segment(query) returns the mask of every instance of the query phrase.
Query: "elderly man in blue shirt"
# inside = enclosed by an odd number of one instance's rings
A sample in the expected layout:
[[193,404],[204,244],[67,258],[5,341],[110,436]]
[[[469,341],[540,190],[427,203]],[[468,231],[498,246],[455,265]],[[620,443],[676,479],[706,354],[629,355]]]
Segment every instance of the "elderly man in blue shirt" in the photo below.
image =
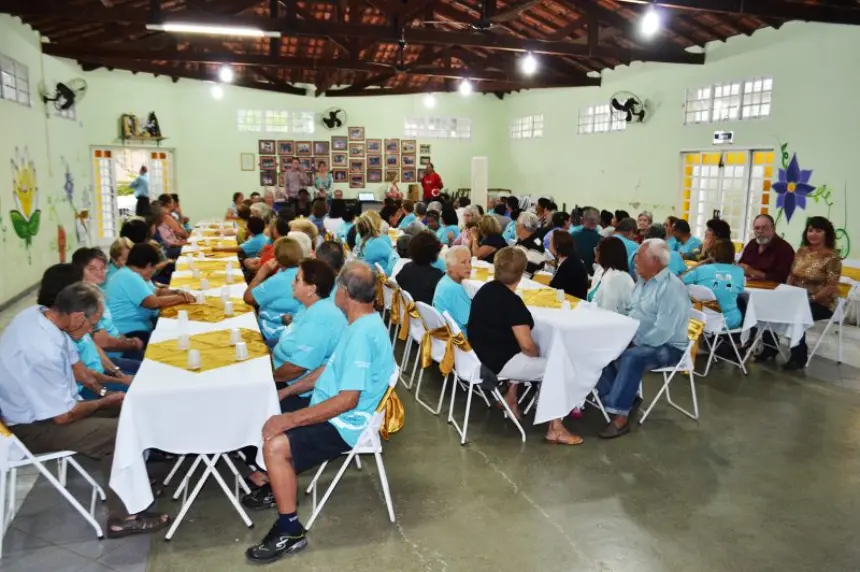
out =
[[129,183],[129,186],[133,191],[134,196],[137,200],[135,212],[136,216],[149,216],[151,213],[151,207],[149,191],[149,186],[148,169],[144,164],[140,169],[139,176]]
[[600,434],[601,438],[611,439],[627,434],[630,430],[629,418],[634,416],[641,402],[637,394],[643,374],[647,371],[676,364],[680,359],[688,344],[688,325],[690,316],[691,302],[685,286],[669,269],[670,252],[666,242],[660,239],[646,239],[638,250],[635,259],[636,272],[639,277],[625,313],[640,322],[632,343],[616,360],[605,368],[597,385],[598,392],[606,410],[614,415],[613,419]]

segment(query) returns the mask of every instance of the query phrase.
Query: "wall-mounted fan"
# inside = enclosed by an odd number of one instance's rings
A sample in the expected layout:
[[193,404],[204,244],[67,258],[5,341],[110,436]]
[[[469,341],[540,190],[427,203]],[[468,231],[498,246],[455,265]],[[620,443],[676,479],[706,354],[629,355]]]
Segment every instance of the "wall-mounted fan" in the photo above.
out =
[[632,122],[634,119],[638,122],[642,122],[646,116],[645,104],[639,97],[630,92],[623,91],[617,93],[612,96],[611,101],[612,112],[614,117],[627,122]]
[[321,114],[321,123],[324,128],[328,130],[334,130],[343,127],[347,121],[347,114],[343,109],[334,107],[326,110]]
[[83,99],[87,89],[87,84],[85,80],[79,79],[73,79],[65,83],[56,83],[53,93],[48,93],[44,88],[40,88],[40,94],[41,98],[44,103],[53,102],[54,106],[57,110],[67,110]]

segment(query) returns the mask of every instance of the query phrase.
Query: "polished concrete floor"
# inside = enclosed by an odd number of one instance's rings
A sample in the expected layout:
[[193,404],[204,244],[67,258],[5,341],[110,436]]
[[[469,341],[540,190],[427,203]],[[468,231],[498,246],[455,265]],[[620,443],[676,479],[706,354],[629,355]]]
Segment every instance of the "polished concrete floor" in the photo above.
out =
[[[608,442],[595,438],[603,420],[594,409],[567,425],[587,438],[583,446],[567,448],[542,443],[543,427],[527,427],[528,441],[523,445],[515,428],[496,411],[476,406],[470,422],[470,443],[461,448],[453,428],[415,404],[412,394],[400,389],[407,415],[405,428],[387,443],[384,456],[398,521],[389,523],[373,460],[366,460],[362,471],[350,468],[312,530],[308,549],[270,568],[310,571],[481,571],[502,570],[678,572],[853,571],[860,569],[860,402],[860,370],[817,359],[806,374],[786,374],[776,368],[753,365],[749,376],[718,366],[707,379],[697,379],[701,417],[698,424],[660,403],[643,426],[624,438]],[[6,538],[2,571],[46,571],[225,572],[245,569],[244,548],[265,534],[274,516],[269,512],[252,514],[255,529],[246,529],[218,489],[207,487],[170,543],[158,537],[102,542],[41,482],[36,482]],[[689,391],[679,385],[673,393],[684,404],[689,404]],[[179,505],[160,499],[158,508],[176,514]],[[656,392],[658,378],[646,379],[646,396]],[[309,498],[301,497],[300,515],[309,515]],[[438,382],[428,383],[428,398],[438,393]]]

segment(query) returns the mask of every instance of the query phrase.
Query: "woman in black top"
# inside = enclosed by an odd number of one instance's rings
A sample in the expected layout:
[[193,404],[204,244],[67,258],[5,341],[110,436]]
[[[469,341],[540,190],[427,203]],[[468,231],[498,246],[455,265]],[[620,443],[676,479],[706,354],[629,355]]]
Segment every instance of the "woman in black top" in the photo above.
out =
[[497,219],[491,215],[484,215],[479,219],[477,227],[470,229],[470,235],[468,241],[468,245],[473,257],[477,257],[479,260],[492,263],[497,251],[507,246],[507,244],[502,236],[502,229]]
[[577,254],[572,235],[564,231],[552,233],[550,240],[550,250],[557,260],[557,269],[549,285],[551,288],[564,290],[566,294],[582,299],[586,299],[588,290],[588,275],[583,263]]
[[[521,415],[518,405],[516,384],[520,382],[536,382],[543,378],[546,362],[539,354],[539,349],[532,336],[534,322],[531,314],[523,301],[515,292],[517,285],[522,279],[527,263],[526,255],[521,249],[506,246],[495,254],[495,279],[479,289],[472,302],[467,330],[469,341],[481,362],[501,378],[511,380],[504,398],[512,413],[519,419]],[[546,436],[547,441],[558,444],[577,445],[583,441],[580,437],[570,434],[563,425],[561,419],[551,420]]]
[[428,231],[422,231],[411,238],[408,247],[411,262],[407,263],[395,277],[397,284],[411,295],[416,302],[423,302],[431,306],[436,286],[444,274],[441,270],[432,266],[437,259],[442,246],[434,234]]

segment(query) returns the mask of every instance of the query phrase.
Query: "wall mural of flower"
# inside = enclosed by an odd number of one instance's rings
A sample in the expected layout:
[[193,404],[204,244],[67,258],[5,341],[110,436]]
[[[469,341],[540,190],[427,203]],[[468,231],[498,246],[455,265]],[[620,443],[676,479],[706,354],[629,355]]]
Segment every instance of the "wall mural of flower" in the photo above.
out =
[[772,188],[777,194],[777,207],[783,209],[788,223],[797,208],[806,209],[806,199],[816,188],[809,183],[813,170],[801,170],[795,153],[785,169],[781,168],[778,171],[778,181],[772,184]]
[[41,212],[38,208],[38,190],[36,170],[33,162],[30,158],[26,147],[22,153],[16,148],[15,153],[16,157],[11,160],[13,180],[13,197],[18,208],[9,212],[10,218],[16,235],[23,240],[28,251],[28,258],[33,239],[39,232]]

